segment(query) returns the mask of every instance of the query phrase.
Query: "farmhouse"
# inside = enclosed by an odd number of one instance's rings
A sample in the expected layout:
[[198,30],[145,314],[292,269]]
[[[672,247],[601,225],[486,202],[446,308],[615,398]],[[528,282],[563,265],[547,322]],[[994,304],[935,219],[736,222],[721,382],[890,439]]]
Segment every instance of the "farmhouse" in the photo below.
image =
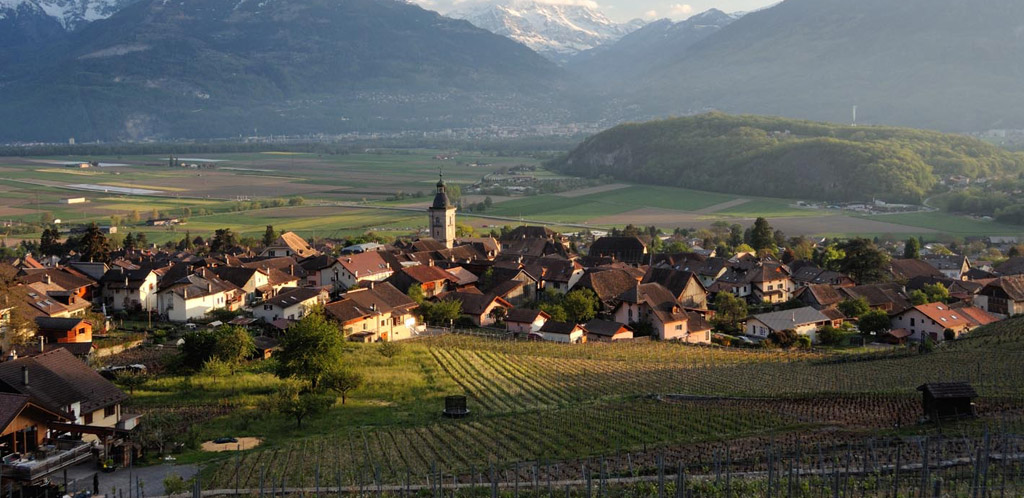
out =
[[922,260],[936,269],[944,276],[956,280],[964,280],[966,275],[971,268],[971,264],[968,258],[962,255],[927,255],[922,257]]
[[962,335],[980,326],[996,322],[998,318],[978,308],[968,307],[952,308],[942,302],[916,306],[892,317],[891,321],[893,329],[907,329],[910,333],[909,340],[922,341],[927,338],[935,342],[940,342],[946,339],[944,331],[951,331],[954,338],[958,338]]
[[1024,313],[1024,274],[997,278],[983,287],[975,298],[975,305],[990,313],[1004,318]]
[[245,296],[244,291],[235,285],[217,277],[210,271],[202,269],[198,272],[173,282],[161,283],[162,288],[158,293],[158,309],[160,314],[166,316],[171,322],[186,322],[202,318],[211,312],[218,309],[237,310],[242,306]]
[[389,283],[381,283],[367,288],[355,289],[345,294],[341,300],[326,305],[325,310],[329,316],[340,323],[344,336],[350,340],[364,342],[407,340],[419,332],[413,310],[418,307],[417,303]]
[[129,270],[118,266],[106,272],[99,282],[104,304],[109,311],[118,311],[137,310],[152,311],[157,309],[157,291],[158,277],[156,272],[147,269]]
[[707,303],[707,291],[695,273],[687,271],[681,271],[668,268],[661,268],[651,267],[641,282],[642,284],[657,283],[672,292],[678,302],[688,307],[695,308],[704,308]]
[[387,281],[403,292],[408,292],[411,287],[416,285],[420,286],[426,298],[434,297],[447,291],[449,286],[458,282],[455,277],[439,267],[424,265],[405,267],[394,273]]
[[797,334],[810,337],[812,342],[817,342],[817,330],[827,325],[833,325],[833,320],[816,309],[809,307],[755,315],[748,319],[745,330],[746,335],[753,337],[766,338],[773,333],[788,330],[794,330]]
[[319,288],[295,288],[283,292],[257,306],[253,310],[253,315],[256,319],[260,319],[269,324],[281,319],[294,320],[301,320],[312,307],[326,303],[329,298],[327,291]]
[[338,271],[337,275],[338,281],[344,288],[349,289],[356,287],[361,282],[368,281],[381,282],[391,277],[394,273],[379,252],[372,251],[343,257],[338,260]]
[[591,245],[588,256],[591,258],[609,258],[615,261],[633,265],[638,265],[647,263],[648,257],[648,248],[638,237],[603,237],[598,239]]
[[506,316],[509,310],[513,308],[512,304],[505,300],[492,294],[485,295],[478,292],[460,291],[458,292],[451,292],[438,296],[438,300],[454,300],[462,303],[462,315],[468,317],[477,327],[490,327]]

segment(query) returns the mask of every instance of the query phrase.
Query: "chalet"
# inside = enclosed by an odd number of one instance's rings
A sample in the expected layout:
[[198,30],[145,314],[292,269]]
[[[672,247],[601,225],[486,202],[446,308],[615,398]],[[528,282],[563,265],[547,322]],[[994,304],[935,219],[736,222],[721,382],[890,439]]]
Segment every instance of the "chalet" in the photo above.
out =
[[905,329],[910,331],[909,339],[915,341],[922,341],[927,338],[935,342],[942,342],[945,338],[945,331],[950,330],[956,338],[978,327],[996,322],[1000,319],[978,308],[969,307],[953,308],[943,303],[932,303],[914,307],[896,315],[891,318],[892,329]]
[[579,344],[587,342],[586,330],[580,325],[553,321],[549,319],[540,330],[531,336],[546,341],[573,344]]
[[80,318],[60,318],[38,317],[34,320],[37,326],[39,336],[45,338],[46,342],[53,343],[92,343],[93,326],[90,322]]
[[329,298],[328,291],[318,288],[294,288],[283,292],[274,297],[264,301],[253,309],[253,316],[269,324],[279,319],[300,320],[307,315],[308,311],[315,306],[325,304]]
[[106,272],[99,282],[103,303],[109,311],[127,311],[136,310],[153,311],[157,309],[157,292],[158,278],[157,273],[149,269],[127,270],[122,267],[116,267]]
[[391,277],[394,273],[379,252],[365,252],[343,257],[338,260],[340,270],[337,274],[338,282],[346,289],[357,287],[360,282],[370,281],[379,282],[386,280]]
[[288,257],[294,257],[298,259],[303,259],[316,256],[319,254],[315,249],[308,244],[305,239],[293,232],[285,232],[279,236],[276,241],[261,252],[260,256],[265,258]]
[[810,307],[755,315],[749,318],[746,324],[745,331],[746,335],[764,339],[773,333],[788,330],[794,330],[797,334],[810,337],[813,344],[817,342],[817,330],[827,325],[832,325],[833,320],[820,311]]
[[460,291],[458,292],[451,292],[437,296],[441,300],[454,300],[462,303],[462,315],[470,319],[477,327],[487,327],[495,325],[500,318],[504,318],[513,307],[512,303],[492,294],[486,294]]
[[218,277],[209,270],[202,269],[196,273],[171,282],[161,282],[161,288],[158,292],[158,311],[171,322],[186,322],[203,318],[212,311],[222,308],[231,311],[240,309],[245,299],[245,292],[237,286]]
[[971,268],[971,264],[969,259],[962,255],[927,255],[922,257],[922,260],[933,267],[946,277],[955,280],[964,280],[966,274]]
[[[56,349],[33,357],[25,357],[0,363],[0,391],[26,395],[52,410],[68,414],[70,420],[79,425],[130,430],[134,428],[138,420],[138,416],[127,416],[122,413],[121,403],[127,399],[127,395],[83,362],[75,357],[67,349]],[[85,435],[84,440],[97,440],[96,435]]]
[[458,281],[455,277],[441,268],[434,266],[420,265],[418,266],[405,267],[395,272],[387,281],[401,291],[407,293],[411,287],[418,285],[423,291],[424,297],[429,298],[434,297],[447,291],[450,285],[454,285]]
[[59,410],[47,407],[24,394],[10,393],[0,393],[0,457],[3,463],[3,476],[8,483],[17,483],[23,486],[41,485],[51,475],[88,460],[92,456],[90,444],[80,440],[58,440],[57,436],[64,431],[53,426],[69,422],[68,415]]
[[589,250],[588,257],[610,258],[615,261],[633,265],[640,265],[648,263],[649,255],[647,246],[638,237],[602,237],[593,242]]
[[506,330],[518,337],[525,338],[534,333],[538,332],[551,317],[545,311],[519,308],[514,308],[509,310],[505,320],[506,326]]
[[681,271],[668,268],[657,268],[651,267],[641,282],[642,284],[657,283],[671,291],[679,303],[692,308],[707,308],[707,291],[696,274],[686,271]]
[[614,321],[594,319],[583,325],[588,340],[598,342],[614,342],[633,339],[634,335],[633,330],[626,325]]
[[413,311],[418,307],[417,303],[389,283],[381,283],[365,288],[355,289],[343,295],[341,300],[327,304],[325,308],[327,315],[339,323],[346,338],[353,341],[369,342],[406,340],[417,334],[419,330]]
[[711,293],[727,292],[754,303],[766,302],[775,304],[789,301],[792,296],[793,284],[788,269],[780,263],[772,261],[760,261],[747,258],[733,262],[728,267],[724,274],[708,288]]
[[1024,275],[1013,275],[999,278],[988,283],[980,290],[975,298],[975,305],[988,312],[1001,317],[1010,317],[1024,313]]

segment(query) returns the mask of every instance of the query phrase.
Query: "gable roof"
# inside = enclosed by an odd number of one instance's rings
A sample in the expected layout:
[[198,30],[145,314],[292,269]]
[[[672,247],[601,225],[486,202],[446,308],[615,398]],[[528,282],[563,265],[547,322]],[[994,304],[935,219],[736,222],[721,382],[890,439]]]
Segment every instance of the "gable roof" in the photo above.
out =
[[1016,302],[1024,301],[1024,275],[1014,275],[999,278],[987,284],[984,290],[991,288],[1001,289],[1008,297]]
[[939,270],[954,270],[959,271],[963,269],[965,265],[969,265],[968,259],[962,255],[944,255],[932,254],[928,255],[922,256],[922,260],[928,264]]
[[802,308],[755,315],[751,318],[759,321],[774,331],[780,331],[810,324],[825,322],[830,322],[831,320],[821,312],[811,307]]
[[929,383],[919,386],[917,390],[927,394],[936,399],[944,399],[967,398],[973,399],[979,397],[974,388],[970,384],[963,382],[947,382],[945,383]]
[[511,309],[513,306],[501,297],[490,294],[486,295],[477,293],[459,291],[457,292],[449,292],[438,297],[442,300],[454,300],[462,303],[462,313],[469,315],[483,315],[492,304],[497,302],[497,304],[505,307]]
[[640,281],[628,271],[616,269],[604,270],[591,269],[585,273],[574,288],[583,288],[593,290],[601,301],[607,304],[613,304],[621,296],[625,293],[636,288]]
[[[60,348],[34,356],[0,363],[0,380],[12,391],[31,396],[49,408],[60,411],[77,402],[81,402],[81,413],[89,413],[99,409],[119,403],[127,399],[127,395],[80,360],[76,358],[66,349]],[[22,366],[28,367],[29,381],[27,386],[22,383]]]
[[589,334],[604,337],[611,337],[623,331],[632,331],[627,325],[613,321],[598,319],[595,318],[586,323],[583,327],[587,332]]
[[931,303],[917,306],[911,309],[916,310],[940,326],[944,328],[969,327],[977,324],[965,314],[963,309],[951,309],[950,306],[943,303]]
[[1015,257],[1009,259],[1006,261],[997,265],[993,268],[996,273],[1005,276],[1024,274],[1024,257]]
[[915,259],[893,259],[890,264],[890,271],[896,278],[908,280],[915,277],[924,276],[943,276],[939,270],[930,264],[924,261]]
[[377,252],[365,252],[363,253],[344,256],[338,259],[339,264],[347,271],[357,279],[369,277],[386,273],[391,273],[391,268],[381,255]]
[[418,307],[417,303],[389,283],[376,284],[371,288],[362,288],[346,293],[341,300],[326,305],[325,309],[327,313],[344,323],[363,319],[378,313],[403,313]]
[[316,250],[309,245],[307,241],[297,234],[293,232],[284,232],[278,238],[268,249],[287,248],[300,258],[305,258],[315,256],[319,254]]
[[839,292],[850,299],[857,299],[862,297],[866,299],[871,307],[876,307],[892,304],[892,312],[896,313],[908,309],[911,305],[898,284],[875,284],[873,285],[864,285],[838,289]]
[[458,280],[451,274],[439,267],[424,265],[417,265],[419,266],[405,267],[400,272],[411,278],[414,282],[421,283],[425,283],[445,280],[443,281],[457,282]]
[[578,329],[579,325],[549,320],[542,327],[539,332],[564,335],[570,335]]
[[57,269],[52,268],[43,270],[32,269],[24,270],[25,275],[19,277],[19,281],[25,284],[48,282],[70,292],[71,291],[94,285],[95,281],[86,277],[71,273],[62,269]]
[[590,246],[588,256],[595,257],[613,257],[619,260],[629,262],[641,262],[647,253],[647,246],[638,237],[603,237],[598,239]]
[[55,331],[66,332],[72,330],[86,320],[79,318],[62,318],[38,317],[34,319],[40,331]]
[[324,294],[323,290],[318,288],[295,288],[283,292],[272,298],[265,301],[264,304],[278,307],[284,309],[315,299]]
[[811,284],[798,291],[798,295],[808,294],[819,304],[826,307],[834,305],[844,300],[844,297],[835,288],[830,285],[815,284]]
[[655,283],[661,284],[676,296],[680,296],[685,290],[691,281],[695,281],[699,285],[701,290],[705,290],[699,279],[694,273],[687,271],[682,271],[669,268],[663,268],[651,267],[648,271],[641,282],[642,284]]
[[524,308],[514,308],[509,310],[506,319],[506,323],[510,322],[519,323],[534,323],[537,319],[542,317],[546,320],[551,318],[549,314],[541,310],[537,310]]

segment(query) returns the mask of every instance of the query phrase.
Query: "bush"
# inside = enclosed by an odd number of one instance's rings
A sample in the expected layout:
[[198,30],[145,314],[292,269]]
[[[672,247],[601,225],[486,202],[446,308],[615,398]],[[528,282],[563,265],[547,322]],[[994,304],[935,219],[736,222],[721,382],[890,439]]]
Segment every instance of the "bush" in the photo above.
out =
[[951,341],[956,340],[957,336],[955,331],[948,328],[944,330],[944,339],[948,341]]
[[821,344],[829,346],[836,346],[842,344],[845,338],[845,334],[840,330],[835,328],[830,325],[827,325],[819,330],[817,336]]
[[191,486],[179,475],[175,473],[170,473],[163,480],[163,484],[166,495],[182,494],[187,492]]

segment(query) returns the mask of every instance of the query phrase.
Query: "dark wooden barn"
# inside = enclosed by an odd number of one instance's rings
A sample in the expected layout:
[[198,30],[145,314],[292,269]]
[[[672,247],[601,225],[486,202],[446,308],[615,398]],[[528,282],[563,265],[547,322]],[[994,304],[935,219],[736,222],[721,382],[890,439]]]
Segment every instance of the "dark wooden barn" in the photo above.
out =
[[977,398],[978,394],[970,384],[963,382],[949,382],[947,383],[929,383],[918,387],[918,391],[922,392],[923,398],[922,403],[924,414],[927,419],[931,421],[946,419],[975,418],[976,414],[975,406],[973,400]]

